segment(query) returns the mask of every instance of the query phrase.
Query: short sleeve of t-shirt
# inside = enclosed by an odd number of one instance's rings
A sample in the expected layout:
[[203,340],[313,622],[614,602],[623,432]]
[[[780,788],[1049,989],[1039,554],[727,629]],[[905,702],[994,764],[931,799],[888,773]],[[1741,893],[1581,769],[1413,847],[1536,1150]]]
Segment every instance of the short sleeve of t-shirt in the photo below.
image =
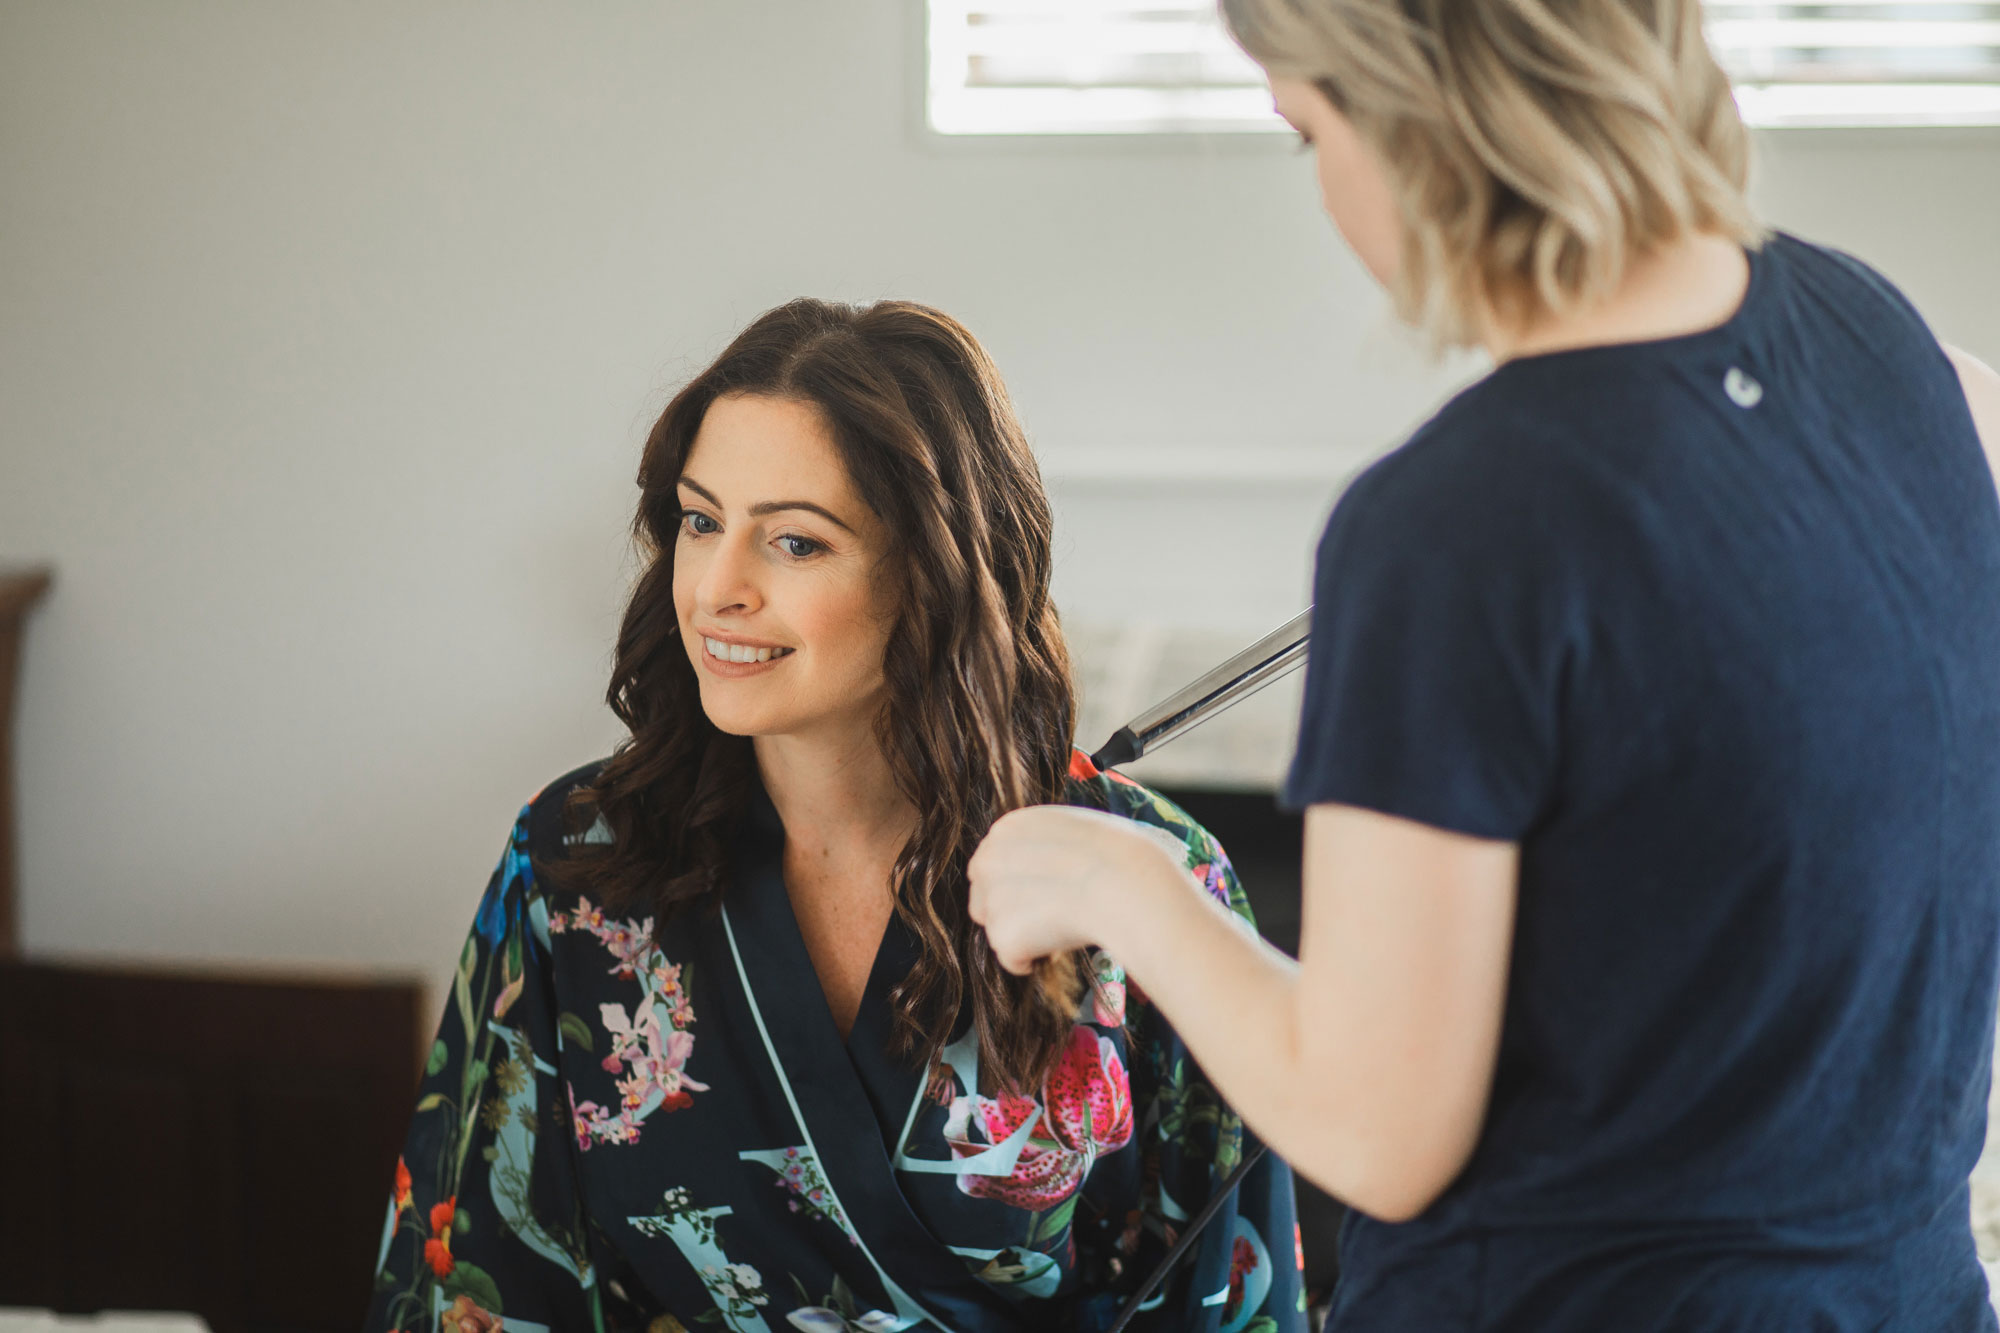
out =
[[1353,805],[1476,836],[1517,841],[1548,801],[1557,765],[1562,680],[1573,637],[1565,572],[1556,550],[1554,490],[1535,474],[1548,472],[1549,448],[1532,441],[1504,441],[1463,398],[1351,485],[1330,519],[1317,553],[1313,615],[1299,742],[1282,798],[1292,808],[1327,802]]

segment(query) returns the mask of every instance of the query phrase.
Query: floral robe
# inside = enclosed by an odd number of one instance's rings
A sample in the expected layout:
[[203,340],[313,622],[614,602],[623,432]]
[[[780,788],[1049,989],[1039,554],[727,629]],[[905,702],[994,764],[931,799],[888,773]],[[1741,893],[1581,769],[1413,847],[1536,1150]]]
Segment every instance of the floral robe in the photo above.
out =
[[[962,1029],[945,1048],[939,1078],[889,1056],[889,990],[918,954],[913,936],[891,920],[848,1040],[840,1038],[789,905],[781,873],[782,825],[761,791],[741,828],[722,910],[679,917],[656,948],[650,919],[615,919],[587,899],[541,885],[534,868],[564,854],[563,802],[590,768],[557,782],[524,808],[477,912],[428,1066],[387,1212],[369,1329],[491,1330],[852,1330],[1101,1330],[1243,1153],[1243,1130],[1169,1028],[1108,956],[1094,956],[1098,982],[1040,1099],[994,1094]],[[1224,1333],[1295,1333],[1306,1324],[1289,1169],[1267,1156],[1132,1327]],[[1078,756],[1068,797],[1155,826],[1184,850],[1189,871],[1248,922],[1249,907],[1221,848],[1174,805],[1119,775],[1100,775]]]

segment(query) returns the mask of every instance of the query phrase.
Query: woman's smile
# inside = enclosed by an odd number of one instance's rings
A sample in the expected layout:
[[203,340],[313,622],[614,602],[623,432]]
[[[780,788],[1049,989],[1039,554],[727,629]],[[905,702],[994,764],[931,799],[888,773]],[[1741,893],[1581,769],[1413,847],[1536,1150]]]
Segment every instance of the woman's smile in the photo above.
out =
[[702,640],[705,650],[699,655],[702,666],[718,677],[725,679],[737,679],[765,673],[794,652],[794,648],[765,644],[725,640],[703,633]]
[[708,635],[702,635],[708,656],[718,660],[734,663],[764,662],[784,657],[795,650],[786,647],[727,641]]

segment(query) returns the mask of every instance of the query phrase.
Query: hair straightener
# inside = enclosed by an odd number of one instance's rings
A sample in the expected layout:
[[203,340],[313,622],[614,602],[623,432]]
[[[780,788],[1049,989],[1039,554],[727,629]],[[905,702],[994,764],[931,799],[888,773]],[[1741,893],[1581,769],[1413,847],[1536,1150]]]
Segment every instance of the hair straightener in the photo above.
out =
[[1138,716],[1115,733],[1090,759],[1100,771],[1132,762],[1303,666],[1306,661],[1311,607]]

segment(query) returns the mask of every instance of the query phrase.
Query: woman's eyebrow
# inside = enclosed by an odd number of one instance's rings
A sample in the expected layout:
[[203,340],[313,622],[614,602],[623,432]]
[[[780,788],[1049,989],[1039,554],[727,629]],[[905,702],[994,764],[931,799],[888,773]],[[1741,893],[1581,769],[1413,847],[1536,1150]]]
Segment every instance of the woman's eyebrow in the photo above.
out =
[[813,502],[801,500],[764,501],[750,508],[751,515],[760,517],[786,510],[802,510],[820,515],[843,530],[853,534],[853,529],[829,510]]
[[[774,513],[791,510],[807,511],[820,515],[853,536],[855,530],[836,515],[824,507],[813,502],[802,500],[779,500],[762,502],[751,507],[750,514],[757,517],[767,516]],[[678,484],[687,488],[717,508],[723,508],[721,501],[709,490],[691,478],[684,475],[678,478]]]

